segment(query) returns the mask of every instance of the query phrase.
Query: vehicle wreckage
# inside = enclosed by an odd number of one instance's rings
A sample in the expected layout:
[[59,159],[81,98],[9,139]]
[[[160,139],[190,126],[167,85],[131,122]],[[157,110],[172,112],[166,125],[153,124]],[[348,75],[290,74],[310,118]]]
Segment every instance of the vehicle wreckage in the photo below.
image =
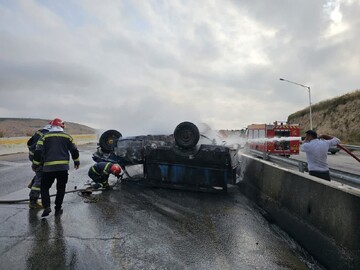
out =
[[95,162],[105,161],[119,164],[131,179],[125,167],[142,164],[143,172],[141,178],[147,184],[152,186],[191,190],[203,190],[208,191],[221,190],[227,192],[227,184],[237,184],[237,173],[239,169],[239,164],[238,153],[239,147],[235,145],[228,146],[223,144],[216,144],[216,140],[209,138],[203,134],[200,134],[198,127],[194,124],[190,122],[181,122],[175,129],[173,134],[167,135],[149,135],[125,137],[117,130],[107,130],[100,137],[97,149],[93,156]]

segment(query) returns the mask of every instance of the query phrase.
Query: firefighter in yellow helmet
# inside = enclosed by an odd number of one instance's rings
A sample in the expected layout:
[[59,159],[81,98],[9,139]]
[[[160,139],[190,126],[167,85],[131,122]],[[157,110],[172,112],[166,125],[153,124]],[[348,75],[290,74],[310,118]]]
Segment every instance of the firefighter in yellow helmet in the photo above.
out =
[[[36,209],[43,208],[41,203],[37,202],[40,195],[41,184],[42,170],[42,166],[38,166],[37,171],[36,170],[35,175],[28,186],[31,190],[29,194],[30,199],[29,208],[32,209]],[[29,159],[32,163],[34,157],[34,153],[36,148],[36,145],[38,141],[44,134],[48,133],[51,126],[52,125],[48,124],[43,127],[43,128],[36,131],[31,138],[27,141],[27,145],[29,150]]]

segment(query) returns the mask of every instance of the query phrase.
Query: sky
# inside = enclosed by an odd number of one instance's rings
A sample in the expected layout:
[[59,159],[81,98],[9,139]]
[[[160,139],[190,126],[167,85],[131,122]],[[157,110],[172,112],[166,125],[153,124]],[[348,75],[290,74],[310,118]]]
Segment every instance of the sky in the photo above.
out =
[[360,0],[280,0],[265,1],[241,0],[173,0],[169,1],[157,0],[0,0],[0,117],[11,117],[51,119],[58,117],[65,121],[83,124],[102,130],[113,129],[119,130],[123,135],[164,134],[172,133],[177,124],[183,121],[190,121],[196,124],[205,123],[214,129],[240,129],[252,123],[270,123],[276,120],[286,120],[289,115],[309,106],[309,89],[280,79],[281,78],[310,87],[312,104],[360,89]]

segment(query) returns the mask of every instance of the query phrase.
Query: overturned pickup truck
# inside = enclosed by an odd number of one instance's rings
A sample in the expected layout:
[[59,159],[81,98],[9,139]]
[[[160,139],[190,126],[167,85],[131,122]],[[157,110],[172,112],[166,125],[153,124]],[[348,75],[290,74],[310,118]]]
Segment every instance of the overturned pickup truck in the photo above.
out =
[[[237,184],[238,154],[238,149],[222,145],[216,145],[214,140],[200,134],[197,126],[190,122],[182,122],[174,129],[174,134],[168,135],[152,135],[128,137],[122,137],[121,133],[115,130],[109,130],[103,133],[100,138],[97,150],[93,155],[93,160],[97,162],[104,161],[108,161],[119,164],[125,171],[127,166],[142,164],[143,168],[143,181],[152,186],[166,187],[170,188],[211,191],[212,190],[220,190],[227,191],[227,184]],[[200,138],[208,143],[199,143]]]

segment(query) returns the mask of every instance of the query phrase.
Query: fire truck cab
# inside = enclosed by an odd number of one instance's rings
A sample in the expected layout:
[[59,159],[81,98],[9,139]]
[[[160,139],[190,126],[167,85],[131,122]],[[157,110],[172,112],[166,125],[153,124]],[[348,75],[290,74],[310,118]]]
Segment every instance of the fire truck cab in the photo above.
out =
[[300,139],[300,128],[298,124],[288,124],[285,122],[280,121],[276,121],[272,124],[252,124],[247,127],[247,134],[248,144],[249,148],[260,151],[285,156],[295,155],[299,154]]

